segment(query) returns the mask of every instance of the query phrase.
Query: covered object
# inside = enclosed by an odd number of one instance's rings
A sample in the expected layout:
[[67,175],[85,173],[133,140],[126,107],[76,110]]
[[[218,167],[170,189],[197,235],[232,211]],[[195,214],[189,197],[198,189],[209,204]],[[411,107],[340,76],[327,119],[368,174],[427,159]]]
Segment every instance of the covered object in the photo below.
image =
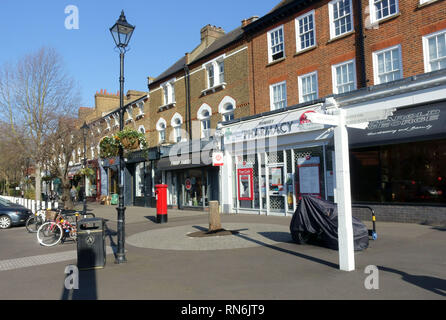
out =
[[[290,226],[290,230],[293,240],[299,244],[310,243],[318,244],[338,251],[338,219],[337,204],[310,196],[302,196],[297,208],[292,218]],[[366,249],[369,243],[368,230],[366,226],[361,221],[354,217],[352,217],[354,240],[354,251],[360,251]]]

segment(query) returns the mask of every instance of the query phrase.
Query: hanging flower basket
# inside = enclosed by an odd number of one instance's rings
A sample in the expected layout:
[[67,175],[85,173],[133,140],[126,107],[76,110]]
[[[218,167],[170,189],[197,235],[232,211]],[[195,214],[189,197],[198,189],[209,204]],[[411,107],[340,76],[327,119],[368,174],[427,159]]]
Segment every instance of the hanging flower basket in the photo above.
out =
[[134,150],[139,148],[140,145],[139,140],[135,139],[133,139],[125,137],[125,138],[122,139],[121,143],[124,149],[130,150]]
[[100,157],[103,158],[110,158],[118,156],[119,152],[119,143],[113,138],[115,137],[104,137],[100,142]]
[[145,148],[147,147],[147,142],[144,134],[136,130],[125,128],[125,129],[117,133],[115,137],[114,137],[117,142],[126,150],[133,150],[140,149],[140,147]]
[[93,169],[86,167],[88,168],[84,168],[80,170],[77,174],[81,176],[91,177],[95,175],[95,171]]

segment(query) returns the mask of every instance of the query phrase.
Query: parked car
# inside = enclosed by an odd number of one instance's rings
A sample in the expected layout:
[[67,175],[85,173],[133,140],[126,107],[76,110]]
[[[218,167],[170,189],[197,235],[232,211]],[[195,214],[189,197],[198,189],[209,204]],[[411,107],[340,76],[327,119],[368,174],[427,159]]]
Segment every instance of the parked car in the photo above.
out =
[[5,229],[9,228],[13,226],[25,225],[26,221],[31,214],[32,216],[32,211],[21,205],[13,203],[7,200],[0,198],[0,229]]

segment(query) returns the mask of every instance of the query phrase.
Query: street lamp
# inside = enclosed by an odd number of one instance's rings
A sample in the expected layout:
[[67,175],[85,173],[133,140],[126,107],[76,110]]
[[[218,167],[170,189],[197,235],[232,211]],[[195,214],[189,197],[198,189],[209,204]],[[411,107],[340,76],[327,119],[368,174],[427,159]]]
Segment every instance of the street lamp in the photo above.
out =
[[83,214],[85,218],[87,211],[86,188],[86,170],[87,166],[86,151],[86,141],[87,131],[89,128],[85,121],[84,122],[84,123],[82,127],[81,127],[83,134],[83,148],[84,146],[83,155],[83,159],[84,175],[84,179],[83,183],[84,187],[83,194]]
[[[124,56],[128,44],[132,36],[135,26],[130,25],[126,20],[123,9],[118,20],[110,29],[112,35],[116,45],[120,52],[120,114],[120,122],[119,129],[121,132],[124,128],[124,98],[123,94],[124,90]],[[119,179],[119,204],[117,209],[118,217],[117,226],[118,246],[115,263],[119,264],[127,262],[126,261],[124,246],[125,234],[125,218],[124,195],[123,193],[124,173],[123,150],[121,146],[119,153],[119,166],[120,170]]]

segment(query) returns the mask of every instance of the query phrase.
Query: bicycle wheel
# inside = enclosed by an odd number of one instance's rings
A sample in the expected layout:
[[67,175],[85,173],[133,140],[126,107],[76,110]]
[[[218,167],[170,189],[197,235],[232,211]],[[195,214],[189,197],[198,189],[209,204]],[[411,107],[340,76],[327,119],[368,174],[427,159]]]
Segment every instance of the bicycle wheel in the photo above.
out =
[[56,223],[52,222],[46,222],[39,227],[37,234],[37,238],[40,244],[44,246],[53,246],[60,242],[61,239],[63,234],[63,231],[60,225]]
[[28,218],[25,225],[26,229],[29,233],[36,233],[38,229],[37,224],[37,220],[35,215],[33,215]]

